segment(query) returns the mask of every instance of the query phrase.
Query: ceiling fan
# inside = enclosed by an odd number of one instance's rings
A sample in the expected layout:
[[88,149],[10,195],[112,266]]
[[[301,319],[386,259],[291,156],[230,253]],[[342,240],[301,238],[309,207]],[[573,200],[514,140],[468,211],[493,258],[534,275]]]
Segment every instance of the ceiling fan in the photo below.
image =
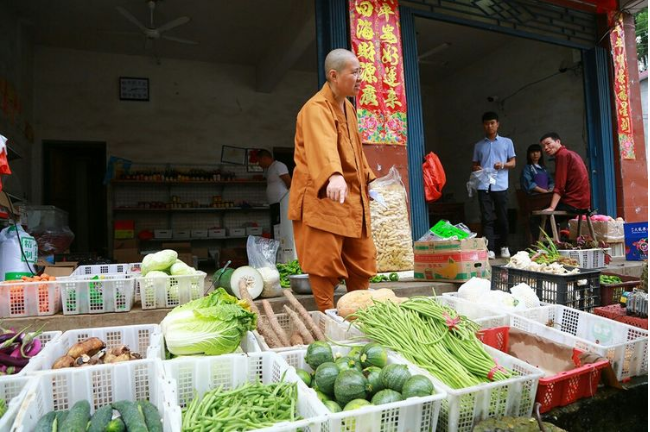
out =
[[192,18],[185,16],[179,17],[160,26],[156,27],[154,23],[154,14],[157,4],[160,0],[148,0],[147,3],[149,10],[149,25],[145,25],[135,17],[132,13],[120,6],[115,7],[119,13],[132,23],[137,26],[145,37],[145,48],[151,48],[155,40],[162,39],[195,46],[198,42],[173,36],[167,36],[166,32],[190,22]]

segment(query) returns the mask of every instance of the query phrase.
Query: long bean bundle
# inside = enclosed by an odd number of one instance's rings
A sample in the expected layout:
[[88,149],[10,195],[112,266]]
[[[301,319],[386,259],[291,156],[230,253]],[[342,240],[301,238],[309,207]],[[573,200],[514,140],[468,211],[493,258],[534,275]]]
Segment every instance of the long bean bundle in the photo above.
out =
[[433,298],[414,298],[397,305],[391,302],[378,302],[367,308],[356,311],[354,324],[369,337],[380,344],[397,352],[407,359],[423,368],[454,389],[469,387],[486,382],[502,380],[512,376],[511,372],[500,366],[491,358],[475,335],[480,326],[453,310],[441,304]]
[[224,390],[220,387],[205,393],[202,398],[196,396],[183,412],[182,432],[191,431],[241,431],[265,428],[282,421],[295,421],[301,418],[296,414],[297,400],[297,383],[281,382],[268,384],[254,383],[247,383],[233,390]]

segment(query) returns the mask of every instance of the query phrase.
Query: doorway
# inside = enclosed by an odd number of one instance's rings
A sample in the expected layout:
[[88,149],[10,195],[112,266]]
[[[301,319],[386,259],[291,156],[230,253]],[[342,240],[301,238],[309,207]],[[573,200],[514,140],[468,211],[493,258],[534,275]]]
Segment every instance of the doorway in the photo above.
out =
[[48,205],[52,205],[68,212],[70,228],[76,237],[70,247],[70,252],[74,254],[97,256],[107,256],[107,228],[106,187],[102,184],[106,167],[106,144],[102,142],[43,141],[43,190],[44,202]]

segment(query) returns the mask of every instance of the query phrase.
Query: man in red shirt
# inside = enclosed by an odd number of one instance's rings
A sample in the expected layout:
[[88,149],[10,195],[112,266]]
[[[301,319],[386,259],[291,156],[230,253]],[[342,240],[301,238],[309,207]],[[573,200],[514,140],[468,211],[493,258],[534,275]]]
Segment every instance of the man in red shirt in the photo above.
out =
[[560,137],[557,133],[551,132],[542,136],[540,140],[540,144],[546,154],[555,157],[555,186],[553,190],[553,195],[550,206],[544,210],[549,211],[567,211],[576,213],[579,210],[586,210],[591,208],[589,178],[586,166],[578,154],[568,149],[562,145]]

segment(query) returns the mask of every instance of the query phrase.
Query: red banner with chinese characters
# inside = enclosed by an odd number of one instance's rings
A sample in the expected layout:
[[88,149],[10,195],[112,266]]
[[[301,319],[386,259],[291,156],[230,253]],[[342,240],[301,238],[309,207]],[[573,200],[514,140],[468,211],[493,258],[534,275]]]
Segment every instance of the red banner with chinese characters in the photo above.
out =
[[618,136],[620,155],[621,159],[636,160],[631,116],[629,84],[629,76],[627,62],[625,43],[625,36],[623,22],[623,14],[619,13],[610,13],[609,18],[611,30],[610,34],[610,38],[614,68],[614,87]]
[[406,97],[405,90],[398,4],[397,0],[350,0],[349,5],[352,51],[358,56],[362,72],[360,91],[356,98],[358,122],[363,144],[395,144],[406,145],[407,139]]

